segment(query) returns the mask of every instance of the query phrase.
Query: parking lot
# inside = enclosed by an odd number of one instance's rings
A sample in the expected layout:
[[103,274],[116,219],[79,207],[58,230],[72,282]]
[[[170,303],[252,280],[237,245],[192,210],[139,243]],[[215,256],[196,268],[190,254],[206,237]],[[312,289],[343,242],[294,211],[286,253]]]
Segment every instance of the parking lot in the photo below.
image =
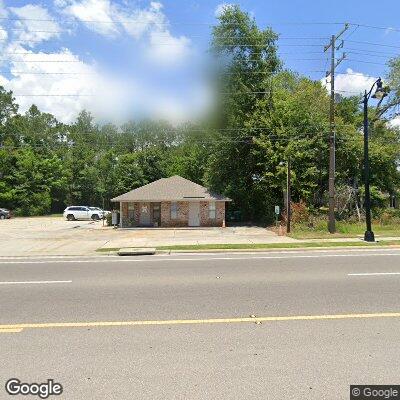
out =
[[197,228],[166,229],[142,228],[127,230],[103,227],[102,221],[67,221],[61,217],[31,217],[29,218],[16,218],[0,221],[0,256],[64,255],[90,255],[95,253],[96,249],[103,248],[138,247],[154,247],[166,245],[224,243],[272,243],[294,241],[293,239],[276,235],[272,232],[260,227]]

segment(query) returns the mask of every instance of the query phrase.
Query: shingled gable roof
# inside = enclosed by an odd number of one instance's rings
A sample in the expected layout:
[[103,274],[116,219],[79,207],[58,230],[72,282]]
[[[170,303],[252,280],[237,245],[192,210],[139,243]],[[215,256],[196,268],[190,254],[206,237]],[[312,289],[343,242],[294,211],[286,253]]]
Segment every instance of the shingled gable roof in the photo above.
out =
[[127,201],[131,202],[138,201],[150,201],[154,202],[169,201],[198,201],[202,200],[211,201],[231,201],[231,200],[215,193],[211,193],[208,189],[202,186],[184,178],[176,175],[169,178],[163,178],[143,186],[111,199],[112,202],[122,202]]

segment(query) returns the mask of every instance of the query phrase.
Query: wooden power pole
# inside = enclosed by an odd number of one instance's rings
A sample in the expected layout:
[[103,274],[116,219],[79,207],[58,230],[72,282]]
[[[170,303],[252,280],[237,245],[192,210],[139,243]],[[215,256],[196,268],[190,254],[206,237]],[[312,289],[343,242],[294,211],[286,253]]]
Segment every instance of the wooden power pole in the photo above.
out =
[[288,157],[287,164],[287,189],[286,196],[287,194],[286,202],[287,204],[286,209],[287,215],[287,219],[286,223],[287,223],[286,229],[287,233],[291,233],[291,162],[290,157]]
[[348,28],[349,24],[347,22],[341,32],[337,35],[332,35],[330,43],[324,47],[324,53],[330,49],[331,49],[331,64],[330,71],[326,72],[326,77],[330,76],[330,123],[329,146],[329,183],[328,187],[329,191],[329,201],[328,224],[328,229],[330,233],[335,233],[336,229],[335,218],[335,165],[336,161],[335,152],[335,144],[336,140],[335,135],[335,70],[338,66],[346,57],[345,53],[343,53],[340,59],[336,61],[335,51],[343,47],[343,41],[336,47],[336,42]]

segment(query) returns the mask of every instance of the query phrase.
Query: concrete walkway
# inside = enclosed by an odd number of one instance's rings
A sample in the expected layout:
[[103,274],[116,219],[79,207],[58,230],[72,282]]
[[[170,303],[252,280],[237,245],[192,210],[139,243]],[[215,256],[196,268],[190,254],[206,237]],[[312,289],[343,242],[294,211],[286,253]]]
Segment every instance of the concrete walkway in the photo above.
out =
[[108,242],[104,247],[109,248],[127,247],[131,246],[146,247],[150,246],[155,247],[161,246],[180,245],[219,244],[244,244],[267,243],[287,243],[296,242],[298,240],[284,236],[278,236],[273,232],[264,228],[256,227],[228,227],[226,228],[206,228],[197,229],[193,228],[169,229],[145,229],[119,230],[115,237]]
[[[79,221],[69,222],[60,217],[37,217],[33,218],[18,218],[0,221],[0,256],[71,255],[94,255],[97,249],[132,247],[153,247],[177,245],[218,244],[262,244],[326,242],[350,242],[363,239],[361,237],[345,238],[297,240],[286,236],[279,236],[273,232],[261,227],[194,228],[164,229],[117,229],[102,226],[102,221]],[[377,235],[377,240],[400,240],[400,238],[392,237],[381,237]]]
[[0,221],[0,256],[53,255],[86,255],[95,254],[95,250],[101,248],[146,247],[154,247],[168,245],[201,244],[214,243],[218,244],[231,243],[241,244],[262,243],[281,243],[296,242],[295,239],[277,235],[273,232],[264,228],[256,227],[203,228],[161,229],[139,229],[125,230],[102,226],[102,222],[84,221],[77,221],[69,222],[60,217],[36,217],[34,218],[18,218]]

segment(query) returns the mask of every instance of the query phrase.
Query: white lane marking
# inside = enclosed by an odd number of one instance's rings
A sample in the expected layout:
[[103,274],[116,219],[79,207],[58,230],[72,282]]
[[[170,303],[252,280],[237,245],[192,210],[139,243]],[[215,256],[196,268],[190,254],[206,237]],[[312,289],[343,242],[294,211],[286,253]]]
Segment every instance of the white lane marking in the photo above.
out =
[[266,259],[286,259],[309,258],[325,258],[348,257],[370,257],[391,256],[400,257],[400,252],[398,253],[380,253],[358,254],[326,254],[304,255],[261,256],[247,257],[206,257],[184,258],[136,258],[122,257],[118,259],[72,260],[60,260],[52,261],[54,260],[38,261],[0,261],[0,264],[32,264],[65,263],[97,263],[128,262],[132,263],[139,262],[168,262],[191,261],[223,260],[239,260]]
[[68,283],[72,283],[72,280],[54,281],[55,280],[51,281],[6,281],[0,282],[0,285],[7,285],[26,284],[53,284]]
[[350,276],[379,276],[384,275],[382,276],[389,275],[400,275],[400,272],[375,272],[371,273],[351,273],[347,275]]

